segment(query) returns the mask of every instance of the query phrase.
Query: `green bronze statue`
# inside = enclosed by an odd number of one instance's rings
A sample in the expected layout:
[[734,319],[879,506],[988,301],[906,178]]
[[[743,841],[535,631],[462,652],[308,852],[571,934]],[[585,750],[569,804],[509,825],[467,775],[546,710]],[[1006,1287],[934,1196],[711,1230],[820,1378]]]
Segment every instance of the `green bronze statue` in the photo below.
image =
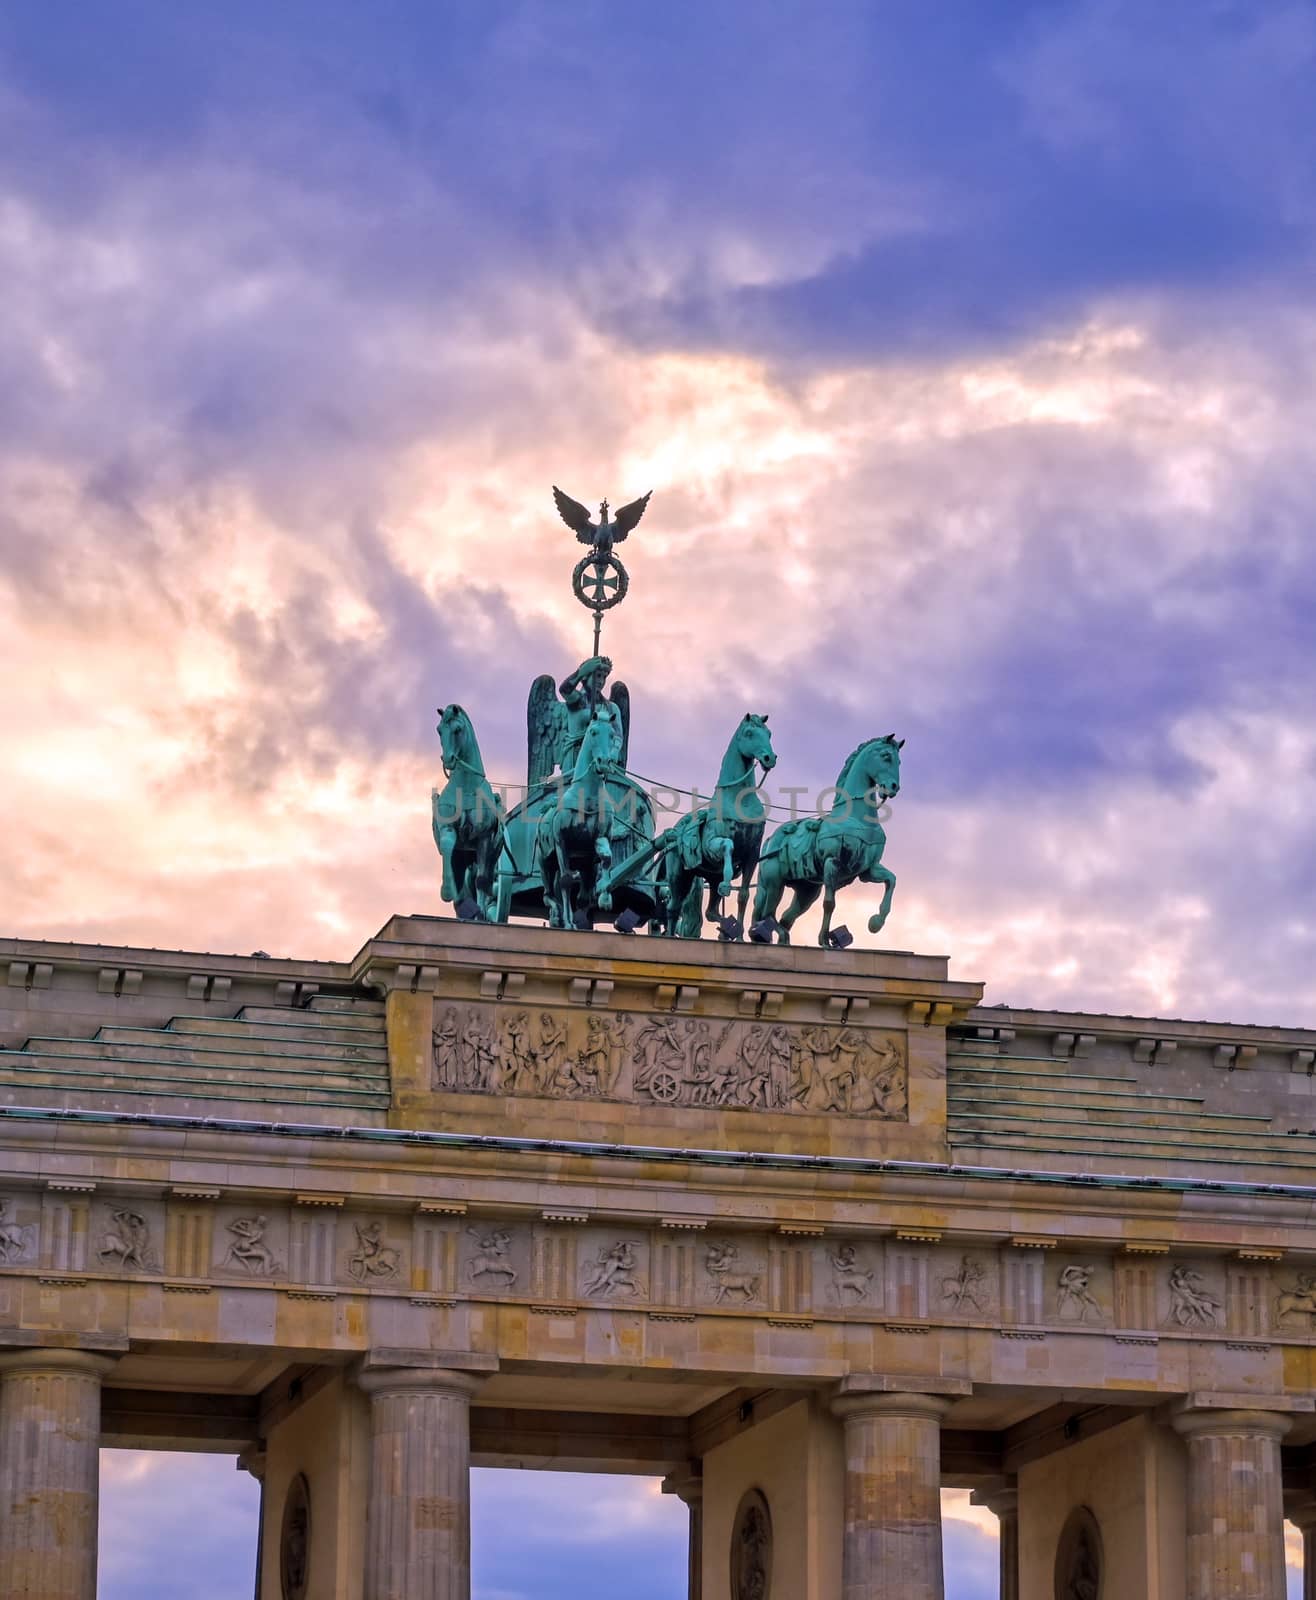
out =
[[433,796],[433,834],[443,862],[441,897],[446,902],[459,904],[467,899],[478,906],[480,915],[487,918],[492,910],[495,871],[503,841],[504,819],[502,803],[488,781],[473,725],[463,707],[451,703],[442,710],[438,727],[446,785]]
[[[755,923],[771,917],[777,922],[779,943],[788,943],[793,922],[824,893],[825,897],[819,945],[828,946],[837,890],[855,881],[883,883],[885,892],[878,912],[869,919],[869,933],[880,931],[888,916],[897,879],[881,862],[886,840],[879,814],[881,802],[897,794],[900,786],[900,750],[904,742],[890,735],[861,743],[846,762],[835,785],[836,801],[828,815],[786,822],[773,833],[761,855],[754,909]],[[777,910],[786,889],[794,890],[793,903],[777,918]]]
[[738,923],[743,927],[753,874],[757,865],[768,812],[758,794],[758,768],[766,775],[777,764],[766,715],[745,714],[725,752],[711,804],[685,815],[657,841],[664,846],[660,882],[666,909],[666,931],[685,938],[698,938],[701,931],[700,884],[708,885],[707,921],[721,921],[723,904],[739,877]]
[[620,733],[612,718],[601,710],[591,719],[583,731],[570,781],[540,812],[535,853],[551,927],[566,928],[592,925],[594,908],[606,913],[612,909],[611,891],[601,883],[613,860],[612,837],[616,816],[609,782],[623,778]]
[[548,780],[556,770],[569,777],[573,773],[585,730],[597,713],[611,721],[619,742],[619,760],[624,768],[628,757],[630,714],[629,693],[625,684],[618,681],[609,697],[604,693],[613,662],[605,656],[594,656],[586,660],[555,689],[552,677],[546,673],[533,680],[527,710],[528,744],[527,785],[532,789]]

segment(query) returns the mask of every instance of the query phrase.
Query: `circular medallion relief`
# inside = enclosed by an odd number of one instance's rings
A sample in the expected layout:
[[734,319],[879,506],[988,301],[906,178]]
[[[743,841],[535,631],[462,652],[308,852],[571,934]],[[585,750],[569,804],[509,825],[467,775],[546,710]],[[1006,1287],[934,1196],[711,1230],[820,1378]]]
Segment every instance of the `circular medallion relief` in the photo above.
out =
[[732,1600],[770,1600],[772,1560],[772,1527],[770,1511],[766,1499],[760,1490],[753,1488],[745,1492],[740,1502],[733,1526],[730,1559]]
[[309,1488],[304,1474],[298,1474],[289,1486],[284,1505],[280,1546],[280,1581],[283,1600],[305,1600],[308,1580],[310,1539],[310,1517]]
[[1054,1600],[1101,1600],[1104,1561],[1101,1535],[1096,1519],[1087,1507],[1078,1507],[1071,1513],[1064,1526],[1058,1543],[1055,1574]]

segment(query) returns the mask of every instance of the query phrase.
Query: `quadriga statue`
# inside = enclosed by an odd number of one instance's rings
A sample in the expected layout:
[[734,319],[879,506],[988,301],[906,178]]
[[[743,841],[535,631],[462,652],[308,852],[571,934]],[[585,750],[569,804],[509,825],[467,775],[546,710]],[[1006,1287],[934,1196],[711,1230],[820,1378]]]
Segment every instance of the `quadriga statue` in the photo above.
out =
[[488,918],[493,907],[495,873],[504,834],[503,804],[488,780],[473,726],[464,708],[454,703],[443,708],[438,726],[446,785],[433,797],[433,833],[443,864],[441,897],[447,903],[474,902],[480,916]]

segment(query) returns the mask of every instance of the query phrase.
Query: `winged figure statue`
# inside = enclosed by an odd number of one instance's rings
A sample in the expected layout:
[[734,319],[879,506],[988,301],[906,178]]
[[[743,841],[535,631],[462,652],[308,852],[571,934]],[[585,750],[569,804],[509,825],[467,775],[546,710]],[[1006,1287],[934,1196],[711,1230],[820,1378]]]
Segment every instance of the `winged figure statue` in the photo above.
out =
[[579,542],[591,546],[596,555],[607,556],[615,544],[623,542],[642,518],[652,491],[622,507],[609,519],[609,506],[606,500],[601,503],[598,524],[593,523],[587,508],[554,486],[553,493],[556,506],[563,521],[574,531]]
[[532,684],[527,709],[528,752],[527,786],[533,788],[547,781],[557,769],[567,776],[572,775],[586,730],[594,717],[605,717],[614,727],[618,761],[625,768],[628,756],[630,717],[630,697],[625,683],[615,683],[609,697],[604,691],[613,666],[609,658],[597,655],[585,661],[557,687],[549,674],[540,675]]

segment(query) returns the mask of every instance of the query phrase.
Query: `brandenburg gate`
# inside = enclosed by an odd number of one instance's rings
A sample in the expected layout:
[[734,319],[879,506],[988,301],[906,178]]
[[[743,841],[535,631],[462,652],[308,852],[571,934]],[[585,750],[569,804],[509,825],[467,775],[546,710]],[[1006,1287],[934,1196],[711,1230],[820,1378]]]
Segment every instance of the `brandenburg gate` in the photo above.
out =
[[[469,716],[449,705],[440,719],[447,784],[432,801],[450,916],[395,916],[348,961],[217,955],[12,939],[0,944],[0,1594],[7,1600],[94,1600],[99,1446],[230,1452],[262,1483],[258,1600],[470,1600],[469,1469],[474,1464],[660,1475],[690,1509],[689,1595],[707,1600],[941,1600],[941,1487],[967,1487],[998,1515],[1004,1600],[1281,1600],[1285,1520],[1316,1528],[1316,1032],[999,1007],[939,956],[857,946],[831,919],[836,890],[855,878],[882,886],[877,932],[895,887],[877,837],[899,783],[899,740],[876,737],[846,759],[831,810],[776,827],[757,782],[776,759],[763,715],[737,718],[716,794],[669,829],[623,798],[633,782],[629,708],[598,651],[597,618],[626,586],[613,547],[640,518],[633,505],[598,522],[562,495],[586,554],[576,583],[595,605],[595,654],[559,686],[545,677],[531,689],[526,797],[491,805]],[[823,943],[787,943],[797,899],[825,896]]]

